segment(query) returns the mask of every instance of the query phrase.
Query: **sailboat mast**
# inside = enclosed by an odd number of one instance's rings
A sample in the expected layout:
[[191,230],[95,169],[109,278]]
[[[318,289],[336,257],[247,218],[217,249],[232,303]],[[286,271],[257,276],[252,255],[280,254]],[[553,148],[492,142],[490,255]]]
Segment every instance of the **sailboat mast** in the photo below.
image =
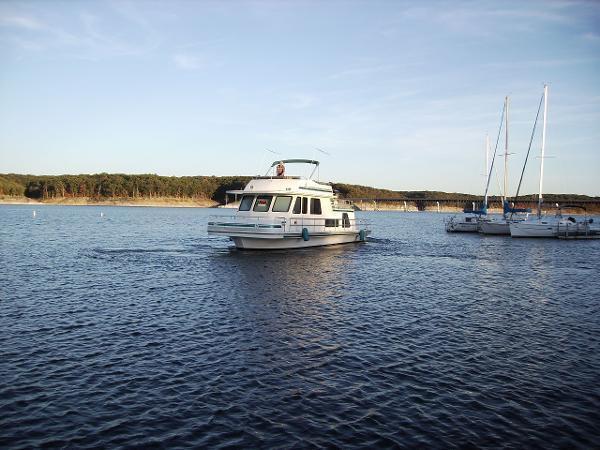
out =
[[[485,169],[484,173],[486,177],[486,185],[487,187],[487,182],[489,163],[489,157],[490,145],[489,134],[486,134],[486,154],[485,165]],[[484,199],[484,206],[487,210],[488,200],[488,196],[487,189],[485,190]]]
[[541,152],[540,175],[539,187],[538,206],[538,217],[541,217],[541,211],[543,200],[543,193],[542,195],[543,187],[543,174],[544,164],[545,144],[546,136],[547,114],[548,92],[548,86],[544,84],[544,103],[543,124],[542,137]]
[[508,170],[507,172],[508,164],[508,149],[509,127],[509,98],[507,95],[505,98],[506,105],[505,112],[505,142],[504,165],[504,183],[503,188],[504,200],[507,201],[508,193]]

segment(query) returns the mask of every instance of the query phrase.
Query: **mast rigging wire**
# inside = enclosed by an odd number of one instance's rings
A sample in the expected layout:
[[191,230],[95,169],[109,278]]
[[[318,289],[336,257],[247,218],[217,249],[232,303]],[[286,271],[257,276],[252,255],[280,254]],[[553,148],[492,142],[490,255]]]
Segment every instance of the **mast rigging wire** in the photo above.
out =
[[[484,198],[487,198],[488,191],[495,160],[496,155],[501,132],[502,130],[502,126],[504,122],[504,118],[506,106],[505,102],[502,110],[501,119],[494,151],[491,165],[489,170],[485,193],[484,194]],[[486,210],[488,205],[485,205]]]
[[[514,198],[517,202],[519,194],[524,174],[531,148],[534,137],[543,100],[544,100],[544,95],[542,94],[536,115],[528,148],[527,152],[523,166],[519,182],[515,197]],[[511,213],[510,220],[513,217],[514,211],[512,211]]]

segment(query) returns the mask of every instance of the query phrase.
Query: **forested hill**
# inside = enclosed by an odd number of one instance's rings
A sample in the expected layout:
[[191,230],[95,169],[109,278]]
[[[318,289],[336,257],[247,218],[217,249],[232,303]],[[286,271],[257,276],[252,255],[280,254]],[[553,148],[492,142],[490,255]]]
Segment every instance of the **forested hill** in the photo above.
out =
[[[401,200],[405,199],[416,200],[449,200],[480,201],[482,198],[482,194],[477,195],[461,193],[451,193],[439,191],[397,191],[375,188],[366,186],[337,183],[332,183],[333,188],[346,198],[361,199],[394,199]],[[584,200],[589,201],[600,201],[600,197],[593,197],[585,195],[575,194],[544,194],[545,201],[564,203],[570,201]],[[537,199],[537,194],[532,195],[519,195],[519,200],[533,200]]]
[[171,177],[152,174],[133,175],[101,173],[103,174],[83,175],[37,176],[33,175],[4,174],[0,175],[0,195],[23,196],[33,199],[45,200],[51,198],[95,198],[99,199],[114,198],[152,198],[163,197],[197,199],[212,199],[219,202],[224,199],[226,190],[243,188],[251,177],[231,177],[197,176]]
[[[103,174],[45,176],[10,174],[0,174],[0,195],[5,196],[26,197],[39,200],[67,198],[121,199],[140,198],[154,198],[203,199],[224,203],[225,191],[235,189],[242,189],[252,177],[248,176],[196,176],[170,177],[151,174],[135,175],[101,173]],[[363,199],[447,199],[473,201],[482,197],[469,194],[440,192],[436,191],[395,191],[341,183],[332,183],[333,188],[346,198]],[[570,194],[548,194],[545,200],[563,202],[571,200],[596,200],[600,201],[600,197],[592,197]],[[531,198],[531,196],[522,196],[521,198]]]

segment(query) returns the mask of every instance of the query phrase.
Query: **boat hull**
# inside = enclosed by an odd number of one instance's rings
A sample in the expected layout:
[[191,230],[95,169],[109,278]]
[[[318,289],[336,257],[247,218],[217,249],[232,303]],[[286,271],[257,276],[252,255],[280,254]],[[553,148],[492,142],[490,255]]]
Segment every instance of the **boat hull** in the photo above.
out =
[[[260,220],[253,218],[249,221],[242,218],[231,221],[209,221],[207,228],[208,234],[229,237],[239,249],[267,250],[272,249],[291,249],[323,246],[365,241],[370,232],[367,228],[359,227],[357,219],[339,224],[343,226],[332,227],[326,226],[326,219],[306,219],[306,223],[299,219],[283,220]],[[341,219],[330,219],[335,220],[343,221]]]
[[558,233],[558,228],[557,224],[547,223],[537,223],[519,222],[519,223],[510,223],[510,233],[511,237],[522,238],[534,237],[543,238],[548,238],[557,237]]
[[452,233],[456,232],[459,233],[477,233],[479,229],[480,224],[479,220],[473,219],[472,220],[466,219],[460,220],[455,217],[451,217],[446,223],[446,231]]
[[302,236],[285,236],[277,239],[245,236],[246,237],[239,237],[232,236],[231,238],[237,249],[256,250],[268,250],[293,249],[334,245],[358,242],[362,242],[360,233],[347,233],[343,234],[311,235],[308,240],[304,240]]
[[510,226],[508,222],[493,222],[481,222],[479,232],[486,235],[509,235],[511,234],[510,230]]
[[478,231],[478,224],[464,223],[456,223],[451,226],[447,227],[446,230],[448,232],[471,233],[477,233]]

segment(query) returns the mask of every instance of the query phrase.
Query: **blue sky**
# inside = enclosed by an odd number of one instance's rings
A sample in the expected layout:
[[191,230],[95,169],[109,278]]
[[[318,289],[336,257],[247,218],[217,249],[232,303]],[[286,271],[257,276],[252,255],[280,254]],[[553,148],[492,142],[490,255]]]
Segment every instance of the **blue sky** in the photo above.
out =
[[[317,157],[322,160],[321,179],[401,190],[422,189],[478,193],[483,189],[485,135],[489,133],[494,144],[505,94],[510,96],[510,191],[514,193],[544,82],[550,85],[547,148],[545,192],[600,194],[600,3],[591,1],[547,1],[486,1],[458,2],[345,1],[101,2],[4,1],[0,3],[0,172],[43,174],[114,172],[171,175],[225,175],[261,173],[267,162],[282,157]],[[539,159],[533,159],[526,172],[524,193],[537,192]],[[325,148],[327,155],[314,151]]]

